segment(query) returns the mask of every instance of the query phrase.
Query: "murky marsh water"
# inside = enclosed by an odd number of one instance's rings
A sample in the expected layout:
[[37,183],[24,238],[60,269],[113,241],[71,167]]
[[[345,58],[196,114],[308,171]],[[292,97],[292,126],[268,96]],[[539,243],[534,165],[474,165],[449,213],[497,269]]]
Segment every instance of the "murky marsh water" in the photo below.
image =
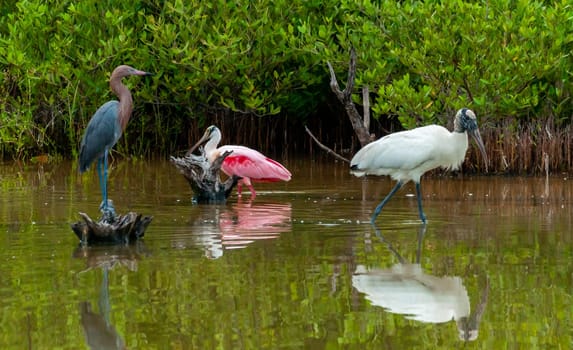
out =
[[233,195],[226,205],[191,205],[191,189],[169,162],[132,162],[123,160],[113,162],[109,192],[119,212],[135,211],[154,217],[143,241],[134,246],[81,248],[69,225],[79,219],[79,210],[96,217],[100,196],[95,170],[81,177],[70,164],[18,166],[14,164],[0,165],[0,349],[53,349],[112,348],[149,349],[300,349],[357,349],[460,348],[569,348],[573,346],[573,218],[573,181],[564,175],[545,178],[486,177],[429,177],[422,180],[427,227],[420,226],[412,184],[407,185],[390,201],[377,220],[377,230],[368,223],[373,209],[394,184],[387,178],[354,179],[344,164],[292,160],[286,164],[294,175],[290,183],[254,184],[259,193],[255,201]]

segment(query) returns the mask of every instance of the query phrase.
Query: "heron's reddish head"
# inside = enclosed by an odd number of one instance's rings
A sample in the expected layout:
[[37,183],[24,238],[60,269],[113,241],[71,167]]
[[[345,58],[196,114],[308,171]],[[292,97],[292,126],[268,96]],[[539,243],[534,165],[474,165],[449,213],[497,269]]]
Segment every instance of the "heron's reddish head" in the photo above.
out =
[[118,78],[120,79],[124,77],[132,75],[147,76],[154,75],[151,73],[139,70],[136,69],[128,65],[121,65],[117,67],[116,67],[112,73],[111,76],[110,80],[116,79]]

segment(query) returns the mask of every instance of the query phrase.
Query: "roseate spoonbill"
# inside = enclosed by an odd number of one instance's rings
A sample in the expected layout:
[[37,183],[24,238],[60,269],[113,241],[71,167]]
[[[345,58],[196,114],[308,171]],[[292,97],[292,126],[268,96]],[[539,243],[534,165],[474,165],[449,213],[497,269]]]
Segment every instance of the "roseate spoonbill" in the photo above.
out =
[[118,141],[126,127],[131,115],[133,102],[131,94],[127,87],[121,83],[122,78],[132,75],[147,76],[153,74],[138,70],[126,65],[120,65],[113,70],[110,79],[110,87],[113,93],[118,97],[119,101],[113,100],[105,103],[93,115],[86,128],[81,142],[79,160],[79,170],[81,174],[86,171],[94,160],[98,161],[97,165],[100,187],[103,199],[100,209],[104,214],[110,211],[113,213],[113,207],[108,203],[107,190],[107,182],[108,170],[107,157],[110,150]]
[[214,161],[222,154],[228,150],[233,152],[224,159],[221,169],[229,176],[235,175],[241,178],[238,183],[237,187],[238,195],[241,196],[242,186],[244,184],[248,187],[251,193],[252,200],[257,196],[251,182],[265,182],[288,181],[291,179],[291,174],[283,165],[276,161],[267,157],[259,152],[248,147],[236,145],[227,145],[216,148],[221,140],[221,131],[215,126],[211,124],[207,129],[202,137],[186,154],[191,154],[199,145],[208,140],[204,147],[207,158],[210,163]]
[[352,173],[357,176],[371,175],[388,175],[398,181],[395,186],[376,208],[371,218],[372,225],[384,206],[402,185],[411,180],[415,182],[420,220],[426,224],[426,217],[422,208],[420,184],[420,178],[425,172],[438,167],[449,169],[457,169],[464,159],[468,144],[467,132],[473,137],[482,154],[487,168],[487,157],[474,112],[466,108],[462,108],[456,114],[454,121],[454,131],[450,132],[444,127],[436,125],[430,125],[390,134],[364,146],[352,159],[350,168]]

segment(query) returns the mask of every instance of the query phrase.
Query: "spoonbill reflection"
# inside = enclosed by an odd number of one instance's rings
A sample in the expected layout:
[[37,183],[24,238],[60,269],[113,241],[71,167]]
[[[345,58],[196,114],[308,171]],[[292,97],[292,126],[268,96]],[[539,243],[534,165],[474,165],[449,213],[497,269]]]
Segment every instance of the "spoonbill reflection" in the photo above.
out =
[[468,147],[468,133],[473,137],[482,154],[487,168],[487,157],[483,143],[477,124],[477,118],[473,111],[463,108],[458,111],[454,120],[454,131],[450,132],[444,127],[436,125],[430,125],[387,135],[374,142],[368,144],[358,151],[351,161],[350,172],[357,176],[372,175],[389,175],[393,179],[398,181],[395,186],[376,208],[371,218],[372,225],[384,206],[397,191],[408,181],[413,181],[416,187],[419,215],[422,222],[426,224],[426,217],[422,208],[420,184],[420,178],[425,172],[440,167],[448,169],[457,169],[463,161]]
[[449,276],[437,277],[424,272],[419,262],[421,251],[421,246],[426,227],[422,225],[419,233],[416,263],[412,264],[406,262],[389,243],[383,240],[387,245],[390,251],[401,261],[388,269],[369,269],[359,264],[352,279],[352,285],[360,292],[365,294],[365,298],[370,301],[372,305],[380,306],[392,313],[404,315],[409,319],[427,323],[443,323],[455,320],[459,333],[459,338],[466,341],[477,339],[479,323],[484,310],[488,292],[488,286],[474,316],[470,314],[470,302],[467,291],[461,278],[457,276]]
[[207,129],[202,137],[186,154],[192,153],[199,145],[206,141],[204,148],[207,157],[210,163],[214,162],[218,157],[228,151],[233,152],[224,159],[221,168],[226,175],[231,176],[235,175],[241,178],[237,185],[237,192],[240,197],[243,183],[248,187],[251,193],[252,200],[257,196],[251,182],[266,182],[289,181],[291,178],[291,173],[283,165],[276,161],[267,157],[259,152],[248,147],[236,145],[227,145],[216,148],[221,140],[221,131],[215,126],[211,124]]
[[254,241],[278,238],[281,233],[292,230],[291,215],[291,204],[278,204],[274,203],[254,204],[250,201],[245,202],[239,201],[229,209],[218,209],[214,213],[209,206],[207,216],[211,219],[215,217],[214,225],[205,225],[205,219],[196,220],[197,224],[193,231],[202,233],[195,235],[195,243],[203,248],[208,258],[216,259],[222,256],[226,250],[245,248]]

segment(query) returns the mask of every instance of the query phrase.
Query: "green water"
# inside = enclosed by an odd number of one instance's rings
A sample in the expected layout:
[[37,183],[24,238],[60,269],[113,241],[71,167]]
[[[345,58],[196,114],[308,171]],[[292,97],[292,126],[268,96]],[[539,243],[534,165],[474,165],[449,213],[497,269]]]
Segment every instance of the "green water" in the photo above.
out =
[[285,163],[294,175],[290,183],[256,184],[257,199],[250,203],[248,193],[240,201],[234,194],[226,205],[191,205],[191,189],[172,165],[165,161],[150,162],[114,161],[108,191],[119,212],[134,211],[154,217],[141,244],[128,247],[81,248],[69,225],[78,220],[80,210],[96,217],[101,199],[95,171],[79,176],[71,164],[35,165],[2,164],[0,172],[0,349],[82,349],[97,348],[167,349],[446,349],[463,347],[486,349],[510,348],[568,349],[573,347],[573,227],[572,210],[573,182],[564,175],[548,178],[480,177],[436,177],[423,179],[424,209],[429,221],[424,231],[418,217],[413,185],[406,185],[388,204],[377,220],[377,230],[368,223],[373,209],[394,184],[387,178],[358,179],[349,175],[345,165],[324,161],[292,160]]

